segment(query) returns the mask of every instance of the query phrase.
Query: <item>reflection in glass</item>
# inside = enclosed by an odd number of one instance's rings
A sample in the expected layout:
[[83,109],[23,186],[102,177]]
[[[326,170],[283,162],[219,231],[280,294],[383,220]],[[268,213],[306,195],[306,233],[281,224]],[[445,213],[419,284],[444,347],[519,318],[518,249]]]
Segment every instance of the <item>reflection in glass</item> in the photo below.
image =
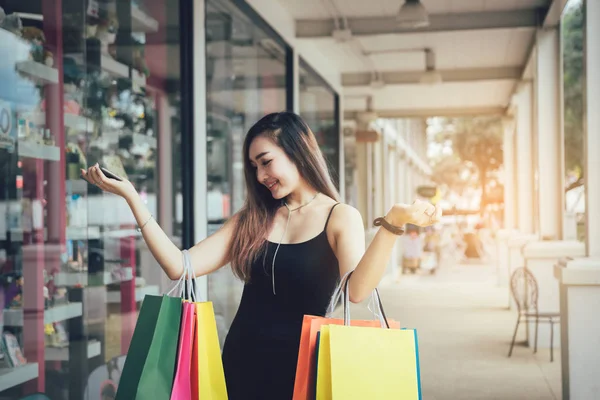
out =
[[[213,234],[234,213],[242,207],[245,197],[245,187],[243,171],[242,146],[245,134],[252,125],[266,114],[286,110],[286,47],[279,39],[272,36],[230,2],[207,0],[206,5],[206,22],[207,152],[208,185],[206,203],[208,218],[208,234]],[[208,294],[214,305],[220,340],[223,341],[239,304],[242,286],[227,267],[208,276]]]
[[4,0],[0,2],[0,197],[0,343],[8,346],[0,346],[0,398],[20,398],[27,393],[43,392],[53,399],[109,399],[116,391],[124,358],[129,345],[142,295],[160,292],[166,282],[139,235],[129,208],[122,199],[106,193],[80,179],[80,169],[98,163],[133,182],[169,235],[179,242],[181,219],[175,210],[181,196],[180,166],[181,136],[179,129],[179,2],[162,0],[64,0],[60,1]]
[[585,240],[585,205],[584,168],[583,125],[584,81],[585,83],[583,50],[584,38],[584,0],[570,0],[565,8],[561,24],[562,54],[563,61],[564,133],[565,162],[566,208],[565,212],[566,218],[566,239]]
[[322,152],[327,162],[335,184],[339,189],[340,131],[338,112],[338,103],[337,95],[331,88],[304,60],[300,59],[299,69],[300,78],[299,107],[300,114],[314,133],[319,144]]

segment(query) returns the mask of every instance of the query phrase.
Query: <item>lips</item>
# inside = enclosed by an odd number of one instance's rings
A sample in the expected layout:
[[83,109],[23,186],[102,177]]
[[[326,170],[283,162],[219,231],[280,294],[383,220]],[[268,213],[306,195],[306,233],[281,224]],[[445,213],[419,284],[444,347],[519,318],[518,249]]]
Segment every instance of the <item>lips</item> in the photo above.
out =
[[265,187],[266,185],[268,189],[271,190],[279,183],[277,182],[279,181],[275,180],[270,182],[265,182]]

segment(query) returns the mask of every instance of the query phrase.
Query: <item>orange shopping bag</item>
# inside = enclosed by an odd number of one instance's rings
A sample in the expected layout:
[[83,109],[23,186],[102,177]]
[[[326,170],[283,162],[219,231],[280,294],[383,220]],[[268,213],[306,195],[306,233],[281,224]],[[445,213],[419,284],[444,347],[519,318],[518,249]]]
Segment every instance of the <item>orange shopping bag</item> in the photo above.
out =
[[[310,315],[305,315],[303,321],[300,341],[296,374],[293,396],[293,400],[309,400],[314,398],[316,379],[316,353],[317,336],[322,325],[344,325],[344,319],[323,317]],[[343,284],[350,274],[347,274],[341,281],[332,297],[332,302],[328,309],[327,316],[331,314],[340,297],[343,299],[344,295],[341,289]],[[385,323],[381,318],[378,320],[354,320],[350,321],[350,326],[371,327],[380,327]],[[389,328],[399,329],[401,325],[396,321],[388,320]],[[376,291],[377,300],[379,295]]]

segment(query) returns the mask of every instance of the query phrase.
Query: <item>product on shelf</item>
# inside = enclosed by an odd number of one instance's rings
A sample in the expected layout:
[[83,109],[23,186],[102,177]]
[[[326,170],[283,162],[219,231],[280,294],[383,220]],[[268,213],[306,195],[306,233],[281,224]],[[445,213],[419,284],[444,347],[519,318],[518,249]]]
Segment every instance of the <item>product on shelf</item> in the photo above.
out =
[[5,15],[4,11],[0,6],[0,28],[4,29],[20,37],[22,35],[22,31],[23,27],[22,22],[18,15],[14,14]]
[[22,29],[22,37],[30,42],[31,47],[30,51],[30,55],[31,59],[35,61],[46,65],[50,67],[54,66],[54,58],[53,54],[43,47],[46,42],[46,38],[42,30],[38,28],[29,26]]
[[16,337],[12,334],[8,332],[4,332],[2,335],[2,350],[4,354],[6,359],[11,367],[15,367],[24,365],[28,362],[24,356],[18,341]]

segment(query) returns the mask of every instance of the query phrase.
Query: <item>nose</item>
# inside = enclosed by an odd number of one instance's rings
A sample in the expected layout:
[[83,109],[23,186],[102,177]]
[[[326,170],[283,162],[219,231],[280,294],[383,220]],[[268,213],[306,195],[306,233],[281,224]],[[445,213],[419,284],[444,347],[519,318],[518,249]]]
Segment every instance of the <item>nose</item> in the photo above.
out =
[[257,179],[259,183],[263,184],[268,177],[268,176],[265,171],[261,166],[258,166],[256,172]]

